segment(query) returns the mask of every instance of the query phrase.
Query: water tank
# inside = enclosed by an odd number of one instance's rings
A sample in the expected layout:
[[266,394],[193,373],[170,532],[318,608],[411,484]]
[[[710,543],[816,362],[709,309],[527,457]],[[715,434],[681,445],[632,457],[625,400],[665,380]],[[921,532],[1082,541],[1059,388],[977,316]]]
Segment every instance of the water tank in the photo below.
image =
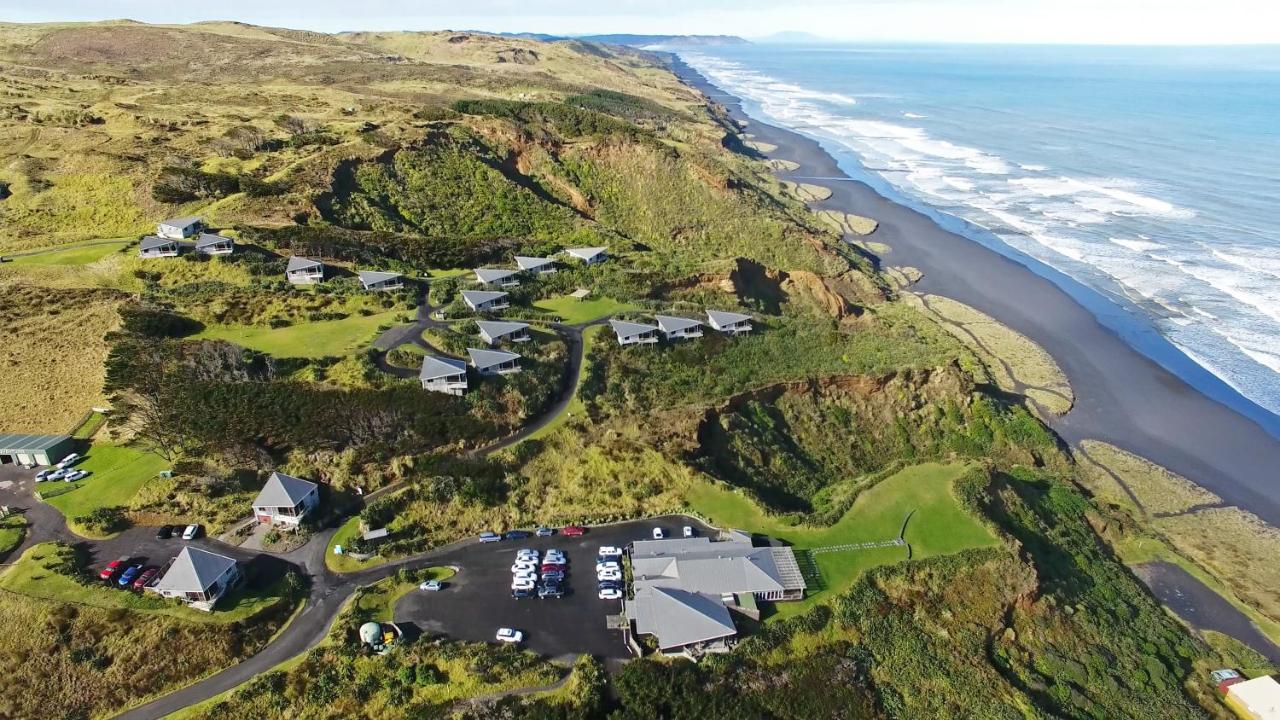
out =
[[381,625],[376,622],[368,622],[359,627],[359,635],[362,642],[375,647],[381,646],[382,642],[382,636]]

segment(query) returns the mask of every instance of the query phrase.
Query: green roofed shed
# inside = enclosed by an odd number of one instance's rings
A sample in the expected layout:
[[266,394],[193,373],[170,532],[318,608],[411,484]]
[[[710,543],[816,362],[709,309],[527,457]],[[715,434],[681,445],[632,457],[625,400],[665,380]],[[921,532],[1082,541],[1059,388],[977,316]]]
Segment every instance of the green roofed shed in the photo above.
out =
[[51,435],[8,433],[0,433],[0,465],[13,463],[26,464],[50,465],[57,462],[72,451],[75,442],[67,435]]

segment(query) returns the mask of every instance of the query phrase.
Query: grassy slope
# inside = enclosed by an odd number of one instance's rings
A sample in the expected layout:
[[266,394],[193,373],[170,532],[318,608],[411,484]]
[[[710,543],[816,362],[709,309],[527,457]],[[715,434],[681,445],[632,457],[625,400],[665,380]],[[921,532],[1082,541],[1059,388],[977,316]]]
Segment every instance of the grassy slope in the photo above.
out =
[[126,506],[141,487],[169,464],[158,455],[128,447],[106,444],[94,444],[86,455],[86,459],[75,467],[92,472],[90,476],[75,483],[50,482],[39,486],[43,493],[60,493],[45,500],[65,515],[71,529],[81,535],[91,537],[98,536],[74,522],[75,518],[101,507]]
[[13,258],[12,262],[16,265],[53,265],[72,266],[89,264],[118,251],[127,245],[129,241],[105,241],[58,248],[36,254],[26,255]]
[[639,309],[634,305],[605,297],[580,300],[567,296],[539,300],[534,303],[535,307],[557,314],[565,324],[578,324],[588,322],[619,313]]
[[224,340],[279,357],[308,357],[312,358],[345,355],[367,345],[382,324],[393,321],[397,311],[389,311],[365,316],[354,316],[338,320],[305,322],[281,328],[250,326],[207,326],[195,338]]
[[26,520],[19,514],[15,514],[0,520],[0,556],[10,552],[20,544],[25,534]]
[[[915,559],[997,544],[994,536],[960,505],[952,492],[952,483],[966,472],[966,466],[928,463],[903,469],[862,493],[840,521],[827,528],[797,526],[767,515],[762,508],[746,497],[722,486],[705,483],[696,484],[686,493],[690,507],[718,526],[743,529],[776,537],[802,549],[896,539],[908,513],[912,513],[904,536]],[[906,549],[899,547],[816,554],[815,559],[827,587],[809,594],[804,602],[778,605],[778,616],[790,617],[843,593],[863,571],[875,566],[907,559]]]

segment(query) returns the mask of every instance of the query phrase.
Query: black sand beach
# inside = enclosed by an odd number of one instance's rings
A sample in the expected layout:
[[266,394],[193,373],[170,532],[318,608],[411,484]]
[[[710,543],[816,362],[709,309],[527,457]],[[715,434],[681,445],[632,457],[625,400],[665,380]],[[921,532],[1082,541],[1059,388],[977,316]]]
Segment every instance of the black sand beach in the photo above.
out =
[[[1072,411],[1048,422],[1065,441],[1074,444],[1086,438],[1105,441],[1150,460],[1188,478],[1220,496],[1227,504],[1242,507],[1273,525],[1280,525],[1280,493],[1276,492],[1280,466],[1280,441],[1255,421],[1207,395],[1134,348],[1055,283],[1028,268],[1033,259],[1013,259],[941,227],[932,218],[883,197],[866,184],[852,180],[815,140],[747,117],[738,100],[715,87],[677,58],[672,67],[683,80],[726,107],[734,118],[747,123],[756,141],[776,146],[767,156],[799,163],[798,170],[778,173],[781,178],[800,178],[832,189],[831,198],[813,205],[877,219],[879,227],[868,239],[892,248],[882,259],[885,265],[917,267],[925,276],[913,289],[949,297],[980,310],[1035,341],[1055,358],[1070,381],[1076,400]],[[1193,366],[1189,359],[1179,354],[1165,361]],[[1169,344],[1162,353],[1178,351]]]

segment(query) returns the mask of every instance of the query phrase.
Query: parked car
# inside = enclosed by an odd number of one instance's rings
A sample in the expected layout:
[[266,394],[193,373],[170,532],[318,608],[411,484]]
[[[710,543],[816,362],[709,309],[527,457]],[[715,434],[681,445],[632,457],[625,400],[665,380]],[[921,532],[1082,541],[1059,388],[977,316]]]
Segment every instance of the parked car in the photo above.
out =
[[655,540],[660,540],[665,538],[665,533],[663,529],[659,527],[655,527],[652,531],[652,538]]
[[562,571],[549,571],[542,574],[542,579],[545,581],[563,581],[565,577],[565,573]]
[[35,482],[41,482],[45,481],[48,477],[54,470],[51,468],[47,468],[36,473],[35,478]]
[[562,528],[560,532],[563,535],[572,537],[581,536],[586,534],[586,528],[580,526],[573,525]]
[[186,526],[181,536],[183,540],[191,540],[196,538],[200,535],[201,527],[199,524],[191,524]]
[[517,629],[509,628],[501,628],[497,631],[496,638],[497,641],[506,643],[517,644],[523,641],[524,636],[523,632]]
[[517,559],[531,559],[535,560],[539,558],[540,554],[536,549],[523,548],[516,552]]
[[599,581],[621,581],[623,576],[618,570],[602,570],[597,573],[597,577]]
[[535,533],[537,537],[549,537],[555,535],[555,530],[551,528],[547,527],[538,527]]
[[74,464],[80,460],[81,456],[77,453],[73,452],[66,456],[55,465],[59,469],[64,469]]
[[604,580],[598,582],[598,589],[602,590],[607,589],[612,589],[623,590],[623,583],[620,581]]
[[524,571],[517,573],[513,573],[513,581],[523,581],[536,582],[538,579],[538,574],[533,571]]
[[543,573],[550,572],[562,572],[566,566],[561,563],[543,563],[540,567],[540,569]]
[[479,536],[479,542],[486,543],[498,542],[502,541],[502,537],[496,533],[491,531],[484,531]]
[[88,471],[78,470],[69,473],[63,477],[64,482],[75,482],[88,477],[90,473]]
[[130,558],[128,556],[124,556],[112,561],[101,571],[99,576],[101,580],[109,581],[125,568],[129,562]]
[[135,564],[126,568],[121,574],[117,582],[120,587],[127,587],[131,585],[136,578],[141,572],[143,566],[140,564]]
[[509,540],[515,540],[530,538],[533,534],[528,531],[522,530],[510,530],[505,533],[504,539]]
[[157,531],[155,537],[162,540],[170,539],[173,535],[175,528],[173,525],[162,525]]
[[598,595],[599,599],[604,600],[618,600],[622,598],[623,594],[621,590],[614,588],[603,588],[599,590]]
[[441,591],[444,587],[444,583],[439,580],[428,580],[423,582],[419,585],[419,589],[423,591]]
[[133,586],[133,590],[141,590],[149,586],[160,570],[155,567],[149,567],[144,569],[134,581]]
[[550,562],[563,564],[567,562],[567,558],[564,554],[553,551],[548,551],[542,558],[542,562]]
[[511,586],[512,591],[524,589],[527,590],[533,590],[537,584],[533,580],[525,579],[513,579]]
[[511,573],[530,572],[534,571],[539,567],[536,563],[529,561],[518,561],[511,566]]
[[558,599],[563,598],[566,593],[565,588],[559,583],[542,585],[538,590],[538,595],[540,599],[548,599],[546,598]]
[[622,569],[620,564],[616,562],[605,562],[596,564],[597,573],[605,571],[612,571],[621,572]]
[[695,537],[696,533],[695,529],[691,526],[685,525],[682,529],[682,536],[685,538],[690,538]]
[[622,556],[622,551],[620,548],[612,546],[600,546],[598,554],[600,556]]
[[531,598],[536,596],[536,592],[532,587],[528,588],[512,589],[512,597],[515,599],[524,599]]
[[67,475],[69,471],[65,469],[56,469],[51,472],[46,476],[46,480],[52,481],[61,479]]

